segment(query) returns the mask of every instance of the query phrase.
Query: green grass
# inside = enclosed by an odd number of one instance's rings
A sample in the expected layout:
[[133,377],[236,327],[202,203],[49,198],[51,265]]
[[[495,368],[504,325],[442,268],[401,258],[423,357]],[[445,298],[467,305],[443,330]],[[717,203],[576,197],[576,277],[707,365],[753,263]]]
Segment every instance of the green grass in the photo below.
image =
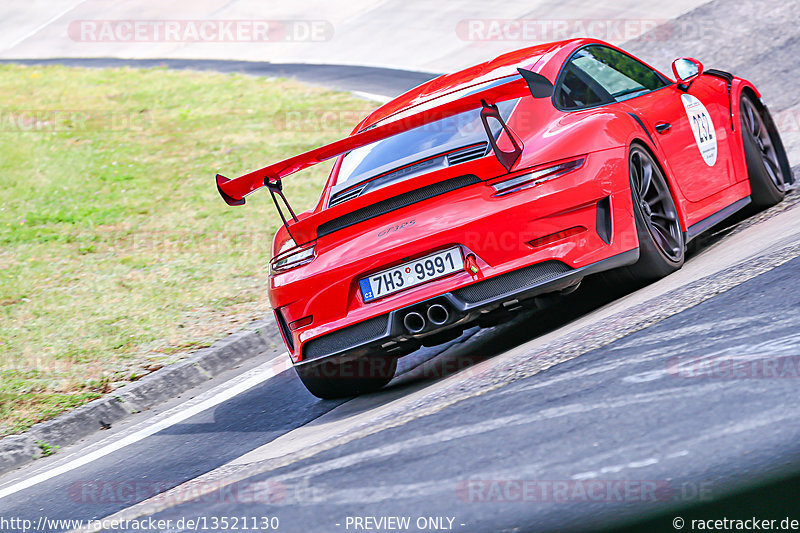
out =
[[[292,81],[161,69],[77,69],[61,67],[0,66],[0,186],[3,196],[0,212],[0,437],[20,431],[136,379],[267,314],[266,269],[271,238],[280,223],[267,194],[254,194],[244,207],[228,208],[219,197],[212,179],[217,172],[232,177],[346,135],[370,104],[346,94],[309,87]],[[287,179],[287,194],[300,211],[314,205],[330,166],[320,166]],[[314,121],[324,109],[343,120]],[[298,111],[302,120],[286,119],[286,113]]]

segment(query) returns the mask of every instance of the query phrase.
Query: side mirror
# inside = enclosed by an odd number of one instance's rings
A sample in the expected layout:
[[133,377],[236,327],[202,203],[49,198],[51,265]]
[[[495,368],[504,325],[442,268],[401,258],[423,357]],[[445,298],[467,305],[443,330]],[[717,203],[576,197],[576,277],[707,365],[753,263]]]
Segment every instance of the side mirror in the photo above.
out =
[[693,58],[684,58],[675,59],[672,64],[672,69],[676,79],[679,82],[678,87],[682,90],[687,91],[692,81],[703,72],[703,66],[701,62]]

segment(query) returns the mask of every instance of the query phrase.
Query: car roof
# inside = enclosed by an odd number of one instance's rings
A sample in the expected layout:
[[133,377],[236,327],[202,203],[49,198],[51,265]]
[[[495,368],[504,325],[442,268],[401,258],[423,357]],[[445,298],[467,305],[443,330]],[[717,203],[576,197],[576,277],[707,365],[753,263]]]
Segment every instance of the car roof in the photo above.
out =
[[460,91],[507,76],[517,74],[517,68],[530,69],[547,53],[556,48],[561,48],[576,40],[563,41],[547,43],[510,52],[499,56],[489,61],[449,74],[444,74],[413,88],[378,108],[365,118],[355,130],[360,130],[373,125],[394,115],[409,109]]

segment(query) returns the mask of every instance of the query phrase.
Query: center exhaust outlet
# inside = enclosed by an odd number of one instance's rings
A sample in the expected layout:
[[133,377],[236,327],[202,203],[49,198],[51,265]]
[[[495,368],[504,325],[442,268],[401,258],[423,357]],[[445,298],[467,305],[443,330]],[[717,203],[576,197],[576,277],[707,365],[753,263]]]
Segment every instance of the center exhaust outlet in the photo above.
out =
[[403,319],[403,323],[407,331],[413,334],[419,333],[425,328],[426,324],[425,318],[420,313],[414,312],[408,312]]
[[429,307],[427,311],[427,315],[429,320],[436,325],[443,325],[448,321],[449,317],[449,312],[443,305],[439,304],[434,304]]

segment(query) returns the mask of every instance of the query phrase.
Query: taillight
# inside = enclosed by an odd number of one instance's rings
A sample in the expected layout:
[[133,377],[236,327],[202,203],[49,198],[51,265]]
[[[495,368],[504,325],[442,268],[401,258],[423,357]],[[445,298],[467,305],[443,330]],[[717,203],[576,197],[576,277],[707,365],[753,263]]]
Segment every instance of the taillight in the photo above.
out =
[[523,174],[510,177],[501,181],[493,183],[492,186],[496,192],[493,196],[502,196],[535,186],[546,181],[562,176],[579,168],[583,165],[585,158],[581,157],[576,159],[551,166]]
[[279,256],[270,262],[270,267],[272,272],[282,272],[311,262],[314,258],[315,247],[312,246],[298,251]]

